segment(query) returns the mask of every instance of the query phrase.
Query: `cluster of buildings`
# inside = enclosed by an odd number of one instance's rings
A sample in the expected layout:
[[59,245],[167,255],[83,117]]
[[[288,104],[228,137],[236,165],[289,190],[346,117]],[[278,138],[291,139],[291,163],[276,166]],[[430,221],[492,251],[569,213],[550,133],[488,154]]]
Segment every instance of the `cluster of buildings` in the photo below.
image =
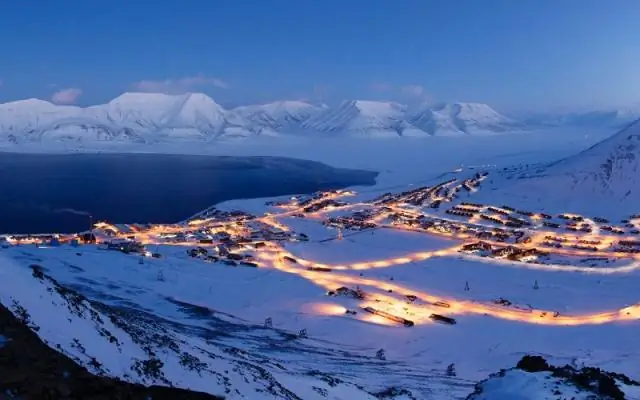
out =
[[187,250],[187,254],[191,257],[195,258],[199,258],[205,261],[214,262],[220,262],[232,266],[259,267],[254,258],[250,253],[242,251],[247,249],[237,245],[218,245],[211,248],[198,247]]
[[368,221],[368,219],[372,217],[361,214],[355,213],[351,216],[331,217],[324,221],[323,220],[323,225],[340,229],[359,230],[369,229],[377,227],[377,224]]
[[622,240],[617,242],[617,247],[614,248],[614,251],[618,252],[631,253],[640,253],[640,241],[630,240]]
[[[300,195],[292,196],[286,201],[269,201],[265,203],[266,206],[270,206],[288,208],[299,208],[308,212],[314,212],[320,209],[315,210],[315,203],[322,203],[326,200],[331,200],[337,197],[347,196],[351,196],[355,194],[355,192],[348,190],[331,190],[327,191],[316,192],[310,195]],[[327,202],[325,206],[337,206],[336,203]],[[337,204],[341,204],[344,205],[344,203],[338,202]]]
[[346,205],[347,203],[329,198],[327,199],[321,200],[304,207],[302,211],[306,213],[312,213],[322,211],[328,211],[334,208],[338,208]]
[[601,230],[610,232],[616,234],[620,235],[625,234],[625,231],[623,229],[616,227],[608,225],[607,226],[603,226],[602,225]]
[[597,246],[601,245],[601,241],[597,240],[581,239],[574,241],[570,242],[567,238],[560,236],[556,236],[546,235],[541,245],[554,248],[559,248],[568,247],[579,250],[593,251],[594,252],[599,250]]
[[356,289],[352,289],[347,287],[340,287],[335,290],[327,292],[327,296],[335,296],[346,297],[355,299],[360,300],[364,300],[366,296],[364,292],[358,287]]
[[439,203],[448,195],[452,200],[453,194],[447,194],[447,185],[448,185],[456,181],[456,179],[452,179],[433,186],[420,187],[402,192],[396,193],[387,192],[373,200],[371,204],[378,205],[394,204],[403,203],[418,207],[422,206],[433,205],[434,201]]
[[526,262],[531,262],[536,261],[539,257],[548,255],[549,254],[534,248],[528,249],[522,249],[512,246],[495,247],[488,243],[481,241],[476,242],[464,245],[461,249],[461,252],[476,253],[482,256],[496,258],[504,258],[515,261]]

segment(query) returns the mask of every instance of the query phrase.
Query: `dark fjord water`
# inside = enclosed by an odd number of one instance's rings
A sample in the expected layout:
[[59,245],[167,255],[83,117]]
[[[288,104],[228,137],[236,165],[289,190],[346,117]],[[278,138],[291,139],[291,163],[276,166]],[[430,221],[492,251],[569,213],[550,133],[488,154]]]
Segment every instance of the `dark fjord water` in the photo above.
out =
[[219,157],[143,154],[84,154],[62,155],[20,154],[1,153],[0,158],[0,233],[78,232],[89,227],[89,213],[96,220],[105,220],[116,223],[170,223],[180,221],[216,203],[233,199],[267,197],[341,188],[354,185],[370,185],[375,183],[376,172],[332,168],[321,163],[277,157]]

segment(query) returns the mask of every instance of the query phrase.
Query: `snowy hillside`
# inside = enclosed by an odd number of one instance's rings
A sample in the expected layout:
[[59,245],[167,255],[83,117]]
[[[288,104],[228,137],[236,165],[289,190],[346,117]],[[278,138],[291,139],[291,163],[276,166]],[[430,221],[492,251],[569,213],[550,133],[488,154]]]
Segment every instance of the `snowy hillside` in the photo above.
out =
[[[185,322],[179,323],[176,319],[178,309],[194,307],[177,301],[166,300],[166,316],[153,315],[147,310],[131,308],[111,295],[112,305],[89,300],[75,290],[63,286],[47,274],[46,268],[33,264],[28,268],[5,258],[0,258],[0,303],[5,304],[17,318],[40,336],[47,345],[59,351],[98,376],[108,376],[128,382],[150,385],[171,386],[219,395],[227,399],[348,399],[361,400],[375,400],[374,396],[352,385],[318,371],[316,376],[298,374],[274,360],[268,360],[256,353],[250,354],[234,346],[231,341],[225,345],[214,346],[215,331],[210,331],[208,339],[205,326],[185,325],[190,317],[184,314]],[[272,339],[278,341],[277,333]]]
[[434,106],[425,108],[411,115],[407,120],[412,125],[432,135],[455,135],[479,133],[494,133],[512,130],[522,129],[523,125],[497,112],[486,104],[472,103],[452,103],[450,104],[441,104]]
[[[611,137],[575,155],[553,163],[505,173],[502,178],[497,178],[489,191],[478,195],[479,199],[489,198],[523,202],[532,206],[552,211],[567,211],[593,214],[606,213],[618,215],[632,214],[638,211],[637,206],[640,202],[640,120],[629,125]],[[564,210],[556,210],[560,206]]]

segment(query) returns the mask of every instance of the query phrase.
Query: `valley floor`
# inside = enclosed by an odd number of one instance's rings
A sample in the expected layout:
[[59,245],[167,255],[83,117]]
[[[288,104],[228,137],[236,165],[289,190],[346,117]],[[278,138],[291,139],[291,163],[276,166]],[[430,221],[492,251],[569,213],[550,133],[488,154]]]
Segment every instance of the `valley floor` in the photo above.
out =
[[[415,150],[400,167],[431,165],[433,174],[417,171],[383,170],[378,186],[347,195],[317,194],[315,199],[259,199],[227,202],[196,217],[177,226],[130,226],[128,232],[105,223],[95,229],[100,241],[133,236],[147,248],[144,254],[105,250],[103,245],[42,245],[13,242],[0,251],[0,301],[16,315],[28,311],[26,321],[39,336],[93,372],[147,384],[168,384],[237,399],[354,399],[397,398],[463,399],[473,391],[473,384],[499,369],[512,367],[524,354],[540,354],[555,364],[592,365],[640,379],[636,368],[640,353],[636,338],[639,316],[635,289],[640,279],[637,253],[619,254],[620,240],[633,239],[629,230],[620,237],[601,231],[603,225],[584,215],[589,233],[573,233],[566,224],[553,229],[542,225],[538,214],[515,228],[505,228],[506,219],[488,208],[502,204],[482,205],[466,219],[432,207],[437,202],[462,207],[466,194],[443,200],[453,187],[441,182],[468,182],[479,171],[496,171],[494,164],[453,172],[456,163],[449,159],[451,168],[434,168],[441,160],[423,161]],[[462,246],[477,242],[484,231],[509,232],[507,240],[486,239],[493,254],[467,253]],[[595,251],[566,246],[559,250],[543,242],[551,234],[576,243],[582,239],[600,240]],[[537,262],[501,257],[502,248],[536,249]],[[371,229],[349,229],[339,218],[365,212],[360,222],[373,223]],[[234,261],[222,247],[240,242],[232,253],[244,256],[245,263]],[[536,159],[515,151],[505,156],[505,163],[518,158]],[[365,168],[367,161],[345,161],[339,166]],[[377,200],[387,191],[400,196],[387,203]],[[531,237],[531,242],[516,242],[515,230]],[[241,210],[256,217],[230,216],[224,211]],[[440,324],[434,314],[454,319],[455,324]],[[480,219],[480,214],[491,214],[495,220]],[[561,222],[562,217],[553,215],[549,221]]]

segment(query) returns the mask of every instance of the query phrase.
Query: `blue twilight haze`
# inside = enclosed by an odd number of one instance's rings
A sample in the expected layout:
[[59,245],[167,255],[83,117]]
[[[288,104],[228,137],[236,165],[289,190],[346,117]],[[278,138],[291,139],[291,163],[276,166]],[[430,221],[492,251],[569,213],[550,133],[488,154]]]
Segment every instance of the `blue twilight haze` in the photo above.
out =
[[125,91],[204,91],[225,106],[282,99],[303,99],[331,102],[347,98],[388,99],[409,102],[441,100],[486,102],[502,110],[616,106],[636,103],[640,93],[640,0],[519,0],[457,0],[447,1],[413,0],[297,0],[202,0],[166,1],[97,0],[85,1],[18,0],[0,3],[0,46],[3,56],[0,65],[0,102],[32,97],[57,100],[61,103],[93,104],[106,101]]

